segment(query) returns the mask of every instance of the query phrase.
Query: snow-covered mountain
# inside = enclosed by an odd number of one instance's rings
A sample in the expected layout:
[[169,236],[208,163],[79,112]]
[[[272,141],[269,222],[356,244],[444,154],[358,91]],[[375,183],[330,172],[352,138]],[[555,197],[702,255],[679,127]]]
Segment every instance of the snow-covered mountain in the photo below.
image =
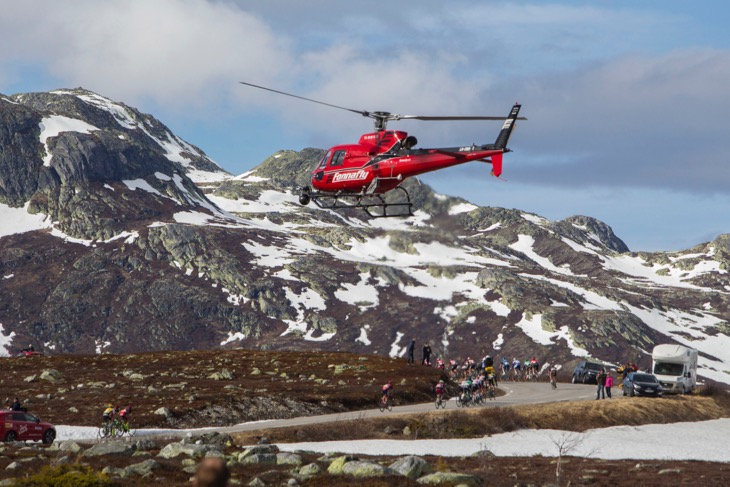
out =
[[0,345],[10,351],[30,341],[57,352],[127,351],[227,347],[346,350],[400,356],[411,338],[430,343],[437,356],[479,355],[486,350],[509,357],[535,355],[545,362],[567,364],[585,355],[616,364],[631,359],[648,366],[647,353],[655,343],[676,342],[700,349],[702,376],[730,384],[730,327],[728,323],[730,239],[727,235],[683,252],[632,253],[607,224],[580,215],[556,222],[518,210],[478,207],[466,201],[439,194],[413,180],[406,183],[418,210],[410,219],[369,219],[357,209],[342,213],[300,206],[294,188],[305,183],[322,150],[279,151],[250,172],[234,178],[151,116],[87,91],[78,89],[0,98]]

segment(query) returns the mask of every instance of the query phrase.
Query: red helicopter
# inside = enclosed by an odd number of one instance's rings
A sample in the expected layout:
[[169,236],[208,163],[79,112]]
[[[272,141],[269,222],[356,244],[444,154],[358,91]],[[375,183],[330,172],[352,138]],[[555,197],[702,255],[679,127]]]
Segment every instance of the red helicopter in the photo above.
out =
[[[333,146],[318,163],[312,174],[311,187],[300,188],[299,202],[305,206],[311,201],[322,209],[362,208],[372,217],[412,216],[412,204],[408,192],[401,185],[406,178],[472,161],[479,161],[492,164],[492,176],[501,176],[503,154],[510,151],[507,145],[516,120],[527,120],[523,117],[518,117],[521,105],[515,104],[507,117],[483,116],[434,116],[400,115],[382,111],[368,112],[339,106],[249,83],[240,82],[245,85],[362,115],[374,119],[374,132],[362,135],[357,143]],[[425,149],[414,149],[418,139],[402,131],[386,130],[387,122],[408,119],[431,121],[478,120],[505,120],[502,128],[494,143],[456,147]],[[386,200],[385,194],[396,189],[401,191],[405,199],[394,201],[391,197]]]

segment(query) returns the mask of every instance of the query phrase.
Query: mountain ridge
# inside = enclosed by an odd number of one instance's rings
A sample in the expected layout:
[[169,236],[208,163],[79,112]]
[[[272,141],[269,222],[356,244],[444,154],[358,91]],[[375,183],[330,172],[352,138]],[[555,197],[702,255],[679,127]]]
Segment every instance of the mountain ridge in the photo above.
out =
[[[416,179],[404,182],[417,209],[411,219],[369,219],[358,209],[339,213],[299,205],[294,188],[305,184],[323,150],[278,151],[253,170],[235,177],[222,170],[198,148],[181,140],[151,116],[85,90],[58,90],[45,94],[0,96],[0,214],[15,217],[20,233],[0,226],[0,308],[1,344],[7,352],[21,343],[40,340],[46,351],[88,353],[227,347],[340,350],[396,356],[403,353],[410,336],[429,342],[438,356],[476,355],[488,351],[501,355],[538,355],[565,366],[586,355],[614,364],[639,357],[645,363],[653,344],[668,341],[699,347],[704,378],[730,384],[728,246],[727,234],[682,252],[632,252],[607,224],[586,216],[574,216],[555,222],[521,210],[476,206],[463,199],[440,195]],[[64,117],[65,130],[50,130],[54,117]]]

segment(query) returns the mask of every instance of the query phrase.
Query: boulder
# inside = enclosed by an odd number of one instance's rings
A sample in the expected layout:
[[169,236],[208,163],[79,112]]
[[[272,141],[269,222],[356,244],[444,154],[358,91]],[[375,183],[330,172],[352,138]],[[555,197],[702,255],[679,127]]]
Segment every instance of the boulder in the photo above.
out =
[[342,473],[348,475],[360,478],[374,477],[386,475],[394,473],[390,469],[381,465],[375,463],[360,461],[351,461],[344,464],[342,468]]
[[257,477],[256,477],[250,481],[247,485],[251,487],[265,487],[266,484],[260,479]]
[[209,376],[207,377],[210,379],[218,381],[219,380],[233,380],[234,377],[232,373],[227,369],[222,369],[219,371],[215,372]]
[[55,382],[61,379],[62,377],[61,373],[55,369],[47,369],[41,373],[39,378],[46,381]]
[[302,457],[297,454],[285,452],[281,452],[276,454],[276,465],[293,465],[300,466],[303,462]]
[[421,457],[411,455],[400,458],[394,462],[389,467],[390,469],[402,475],[415,480],[425,474],[431,473],[432,469],[429,463]]
[[308,476],[313,476],[319,474],[322,470],[319,465],[315,463],[312,463],[301,467],[298,471],[299,475]]
[[66,452],[79,453],[83,448],[77,443],[73,441],[64,441],[58,444],[58,450]]
[[107,456],[107,455],[114,456],[131,456],[136,449],[134,445],[117,441],[111,441],[109,442],[97,443],[89,449],[84,452],[82,456],[86,457]]
[[241,461],[247,457],[256,454],[274,454],[279,453],[279,448],[275,445],[264,444],[260,445],[257,445],[246,448],[244,451],[239,453],[238,456],[239,461]]
[[181,442],[175,442],[167,445],[158,453],[158,457],[167,459],[176,457],[182,454],[197,458],[203,457],[212,448],[207,445],[185,444]]
[[328,473],[336,475],[343,473],[342,470],[344,466],[347,462],[358,461],[358,458],[349,455],[346,455],[335,458],[330,464],[327,469]]
[[[154,470],[160,468],[161,466],[157,461],[150,459],[136,464],[130,465],[124,468],[125,474],[133,474],[141,476],[148,474]],[[124,476],[129,476],[127,475],[121,475]]]
[[220,449],[224,449],[227,447],[233,446],[234,444],[233,438],[227,434],[223,434],[216,432],[199,435],[201,436],[192,437],[192,442],[198,444],[204,444],[214,446]]
[[165,407],[161,407],[154,411],[154,415],[159,415],[164,416],[169,419],[173,416],[173,414],[170,409],[169,409]]
[[437,485],[452,486],[463,485],[471,487],[482,485],[482,481],[477,477],[469,475],[449,472],[436,472],[420,478],[416,481],[420,484],[425,485]]
[[276,465],[277,463],[277,455],[268,453],[256,453],[258,454],[249,455],[239,461],[243,464],[253,464]]

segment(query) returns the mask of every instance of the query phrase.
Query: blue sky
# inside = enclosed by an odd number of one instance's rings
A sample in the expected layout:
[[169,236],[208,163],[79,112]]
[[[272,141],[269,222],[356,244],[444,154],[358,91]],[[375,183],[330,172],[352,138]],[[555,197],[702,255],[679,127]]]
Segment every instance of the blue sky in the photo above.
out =
[[[730,133],[730,39],[725,22],[730,12],[729,2],[645,1],[400,1],[285,0],[235,1],[177,0],[76,0],[72,2],[32,0],[3,5],[0,27],[0,92],[7,94],[80,86],[151,113],[232,173],[245,172],[279,149],[323,148],[352,141],[372,129],[368,119],[245,87],[237,82],[246,81],[357,109],[426,115],[506,114],[514,101],[520,101],[529,121],[519,124],[510,145],[514,151],[505,158],[504,182],[488,177],[489,168],[476,163],[431,174],[424,179],[439,192],[463,197],[479,204],[523,209],[555,220],[582,213],[608,222],[632,250],[680,250],[730,231]],[[499,123],[429,123],[410,121],[396,126],[417,136],[421,147],[491,142],[499,128]]]

